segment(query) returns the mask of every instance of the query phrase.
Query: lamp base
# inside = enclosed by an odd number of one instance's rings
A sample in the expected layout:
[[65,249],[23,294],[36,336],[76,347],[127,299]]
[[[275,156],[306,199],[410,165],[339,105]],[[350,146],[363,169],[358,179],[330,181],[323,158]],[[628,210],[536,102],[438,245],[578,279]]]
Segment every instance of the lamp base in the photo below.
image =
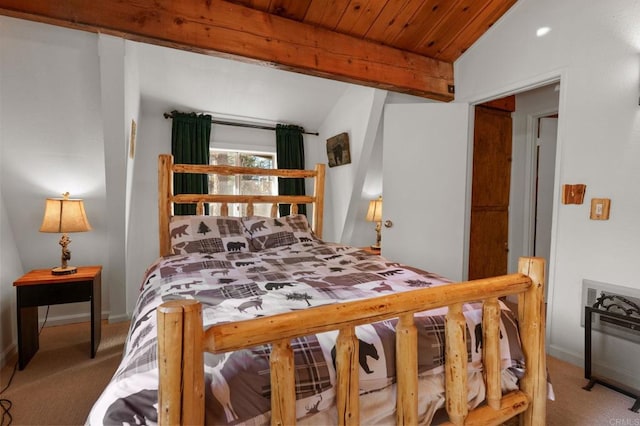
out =
[[373,244],[375,245],[371,245],[370,248],[374,250],[381,250],[381,245],[379,244]]
[[67,275],[77,273],[77,267],[73,266],[67,266],[65,267],[57,267],[52,269],[51,271],[52,275]]

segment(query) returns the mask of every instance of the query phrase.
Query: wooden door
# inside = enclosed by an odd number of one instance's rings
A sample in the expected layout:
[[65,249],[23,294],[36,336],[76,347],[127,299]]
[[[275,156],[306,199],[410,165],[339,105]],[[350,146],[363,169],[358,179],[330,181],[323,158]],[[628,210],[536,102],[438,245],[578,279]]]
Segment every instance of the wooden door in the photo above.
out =
[[475,279],[506,274],[508,266],[508,236],[512,133],[512,121],[510,111],[482,106],[476,106],[475,111],[472,190],[470,230],[469,265],[469,279]]

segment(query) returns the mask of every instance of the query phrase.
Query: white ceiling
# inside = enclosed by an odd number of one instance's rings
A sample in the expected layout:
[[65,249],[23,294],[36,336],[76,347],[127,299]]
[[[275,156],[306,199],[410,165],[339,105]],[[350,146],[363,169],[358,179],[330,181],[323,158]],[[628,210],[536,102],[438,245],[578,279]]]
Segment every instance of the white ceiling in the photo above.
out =
[[311,131],[317,130],[340,97],[351,84],[279,70],[269,67],[148,44],[134,43],[139,64],[141,96],[144,108],[158,109],[152,113],[170,112],[171,110],[205,112],[220,118],[259,123],[284,123],[300,125]]

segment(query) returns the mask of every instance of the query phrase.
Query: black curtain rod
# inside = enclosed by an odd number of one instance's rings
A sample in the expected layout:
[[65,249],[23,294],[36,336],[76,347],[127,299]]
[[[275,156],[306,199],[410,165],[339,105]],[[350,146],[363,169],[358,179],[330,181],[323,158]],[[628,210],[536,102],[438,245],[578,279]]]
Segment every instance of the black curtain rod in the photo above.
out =
[[[212,123],[217,124],[231,126],[243,127],[250,128],[268,130],[274,131],[277,129],[274,127],[252,124],[233,122],[220,120],[212,119]],[[165,119],[173,118],[173,113],[163,113]],[[305,134],[318,136],[320,134],[316,132],[308,132],[304,131],[301,133]]]

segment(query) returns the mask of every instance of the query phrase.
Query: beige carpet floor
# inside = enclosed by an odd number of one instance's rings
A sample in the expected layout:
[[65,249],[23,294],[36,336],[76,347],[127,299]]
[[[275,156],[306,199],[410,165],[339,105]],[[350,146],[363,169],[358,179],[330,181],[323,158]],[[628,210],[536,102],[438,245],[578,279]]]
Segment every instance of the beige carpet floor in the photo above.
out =
[[[80,425],[84,423],[91,407],[115,371],[121,358],[124,341],[129,326],[128,322],[109,324],[103,320],[101,341],[95,359],[90,359],[90,322],[44,328],[39,338],[39,350],[23,371],[16,371],[10,386],[0,397],[12,401],[11,415],[13,419],[12,425]],[[2,369],[0,390],[4,388],[8,382],[15,364],[11,363]]]
[[[10,386],[0,397],[11,400],[13,404],[11,411],[14,425],[83,425],[92,405],[108,382],[118,365],[129,323],[108,324],[103,322],[101,343],[96,358],[92,360],[89,355],[90,329],[89,323],[84,323],[44,328],[40,337],[40,350],[23,371],[17,371]],[[556,401],[547,401],[547,426],[593,425],[614,426],[640,426],[640,414],[628,410],[633,404],[633,399],[597,384],[590,393],[581,388],[586,384],[582,368],[548,357],[548,366],[556,397]],[[14,366],[13,362],[1,370],[0,389],[6,386]]]
[[586,391],[581,388],[587,384],[583,368],[562,361],[548,356],[548,368],[555,395],[555,401],[547,401],[547,426],[593,425],[612,426],[640,426],[640,414],[629,410],[635,400],[601,385],[595,385],[591,391]]

